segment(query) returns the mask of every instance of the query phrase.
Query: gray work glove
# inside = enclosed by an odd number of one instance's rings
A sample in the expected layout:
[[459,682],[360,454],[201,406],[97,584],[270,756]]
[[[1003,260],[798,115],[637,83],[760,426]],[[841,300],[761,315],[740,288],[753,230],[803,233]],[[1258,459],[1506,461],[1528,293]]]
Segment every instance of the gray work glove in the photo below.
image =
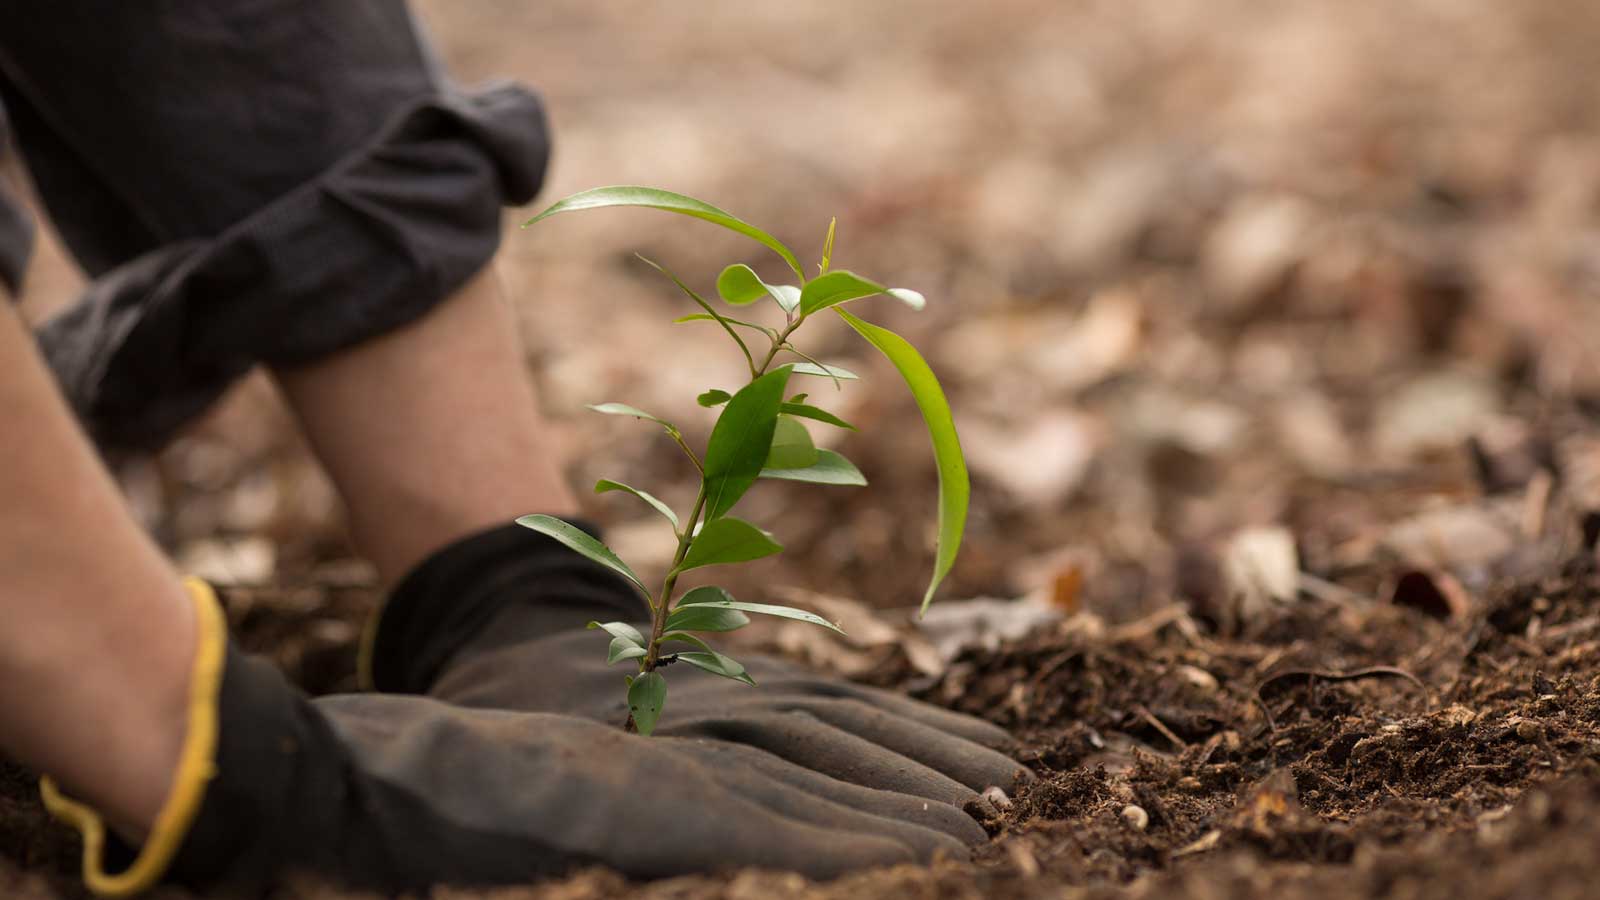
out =
[[287,871],[306,870],[355,887],[411,892],[439,883],[496,884],[524,882],[593,863],[645,878],[746,866],[788,869],[824,878],[858,867],[927,859],[937,851],[960,852],[983,831],[958,810],[911,795],[850,785],[741,743],[631,735],[589,719],[551,713],[465,708],[429,697],[361,694],[307,699],[270,664],[232,650],[208,588],[194,586],[202,627],[186,746],[166,805],[142,847],[132,848],[109,836],[99,815],[46,780],[46,804],[85,833],[85,881],[100,894],[125,896],[167,879],[228,896],[261,894]]
[[[470,537],[434,555],[404,580],[381,615],[372,646],[370,676],[377,689],[427,694],[464,706],[566,713],[620,726],[627,717],[621,666],[606,666],[604,636],[584,628],[589,620],[634,622],[647,631],[647,610],[635,591],[615,575],[542,535],[512,525]],[[1008,734],[993,725],[883,691],[816,674],[778,659],[743,659],[757,686],[751,687],[683,665],[665,671],[671,687],[656,732],[657,736],[709,738],[764,750],[821,775],[866,788],[909,794],[986,817],[993,812],[978,795],[992,785],[1007,791],[1028,772],[1000,751],[1012,744]]]

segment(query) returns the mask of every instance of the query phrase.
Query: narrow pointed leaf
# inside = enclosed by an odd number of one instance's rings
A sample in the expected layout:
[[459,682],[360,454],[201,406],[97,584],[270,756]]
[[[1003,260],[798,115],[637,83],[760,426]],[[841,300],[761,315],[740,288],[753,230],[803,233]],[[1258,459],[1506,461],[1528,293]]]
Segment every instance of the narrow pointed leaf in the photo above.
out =
[[755,481],[764,465],[776,426],[778,411],[789,374],[787,365],[752,381],[734,395],[724,408],[712,430],[704,459],[704,486],[708,521],[715,520],[731,509]]
[[789,607],[739,601],[735,600],[724,589],[712,586],[694,588],[679,601],[679,610],[702,608],[709,609],[734,610],[786,618],[821,626],[843,634],[842,630],[835,624],[813,613]]
[[697,403],[703,407],[711,408],[722,404],[730,400],[732,395],[725,391],[718,389],[710,389],[697,396]]
[[654,422],[661,425],[671,431],[677,430],[673,424],[652,414],[627,404],[612,402],[597,404],[591,404],[586,407],[593,411],[608,415],[627,416]]
[[650,591],[630,568],[608,548],[586,532],[557,518],[545,515],[529,515],[516,519],[518,524],[551,537],[571,549],[624,577],[638,588],[646,597],[650,597]]
[[[856,427],[827,411],[814,406],[804,404],[792,399],[780,406],[780,412],[787,415],[811,419],[849,430],[858,430]],[[805,395],[796,395],[801,398]]]
[[809,467],[794,469],[765,468],[760,474],[761,478],[786,480],[828,485],[851,486],[865,486],[867,481],[859,469],[837,452],[819,448],[817,462]]
[[667,690],[666,682],[663,676],[656,671],[642,673],[633,678],[628,688],[628,705],[635,725],[640,735],[649,736],[653,731],[664,707]]
[[907,289],[891,288],[860,276],[847,270],[836,270],[818,277],[806,284],[802,292],[800,307],[801,314],[807,316],[824,309],[865,297],[881,294],[889,294],[914,309],[921,310],[925,305],[925,299],[920,293]]
[[668,278],[686,295],[690,298],[718,323],[739,348],[746,359],[751,371],[755,372],[755,363],[748,346],[733,329],[731,321],[725,318],[704,299],[684,282],[674,273],[663,266],[639,254],[635,254],[636,257]]
[[832,217],[825,238],[819,269],[819,274],[824,275],[828,273],[831,267],[837,222],[837,217]]
[[727,516],[711,521],[703,526],[677,571],[682,572],[705,566],[740,562],[758,559],[778,553],[783,549],[767,532],[744,520]]
[[714,674],[744,683],[755,687],[755,681],[748,674],[743,665],[729,657],[714,651],[694,651],[675,654],[677,659]]
[[622,491],[633,495],[646,503],[670,521],[675,531],[679,526],[679,521],[673,510],[653,495],[625,484],[607,479],[601,479],[596,484],[594,490],[596,494],[618,491]]
[[697,322],[709,322],[716,323],[720,321],[758,331],[775,340],[778,336],[778,332],[767,326],[726,316],[715,316],[705,313],[697,313],[681,316],[672,320],[673,324],[681,324]]
[[809,375],[834,378],[841,380],[858,380],[858,376],[852,372],[841,367],[825,364],[818,364],[807,362],[795,363],[790,366],[794,374]]
[[803,404],[810,394],[802,392],[794,395],[789,399],[788,403],[798,405]]
[[658,189],[638,186],[610,186],[588,190],[563,198],[523,224],[525,228],[555,214],[587,209],[623,206],[654,208],[706,220],[751,238],[773,250],[803,279],[805,272],[793,252],[770,234],[714,206],[684,195]]
[[843,320],[882,352],[898,370],[907,383],[928,427],[933,446],[939,479],[938,541],[934,571],[920,608],[925,611],[939,585],[954,564],[962,540],[970,495],[969,477],[959,438],[946,397],[931,368],[911,344],[893,332],[860,319],[843,310],[835,310]]
[[641,647],[645,645],[645,639],[642,633],[632,625],[621,621],[602,623],[595,621],[588,622],[586,628],[590,630],[597,629],[603,629],[615,639],[620,639]]
[[614,664],[623,660],[642,658],[648,654],[645,648],[623,638],[613,638],[610,643],[607,656],[607,664]]
[[686,608],[681,605],[668,616],[665,626],[668,631],[726,632],[745,627],[751,621],[744,613],[734,609],[705,606],[691,606]]
[[777,421],[771,446],[763,468],[789,469],[804,468],[814,464],[818,457],[818,452],[810,435],[805,426],[792,417],[780,415]]

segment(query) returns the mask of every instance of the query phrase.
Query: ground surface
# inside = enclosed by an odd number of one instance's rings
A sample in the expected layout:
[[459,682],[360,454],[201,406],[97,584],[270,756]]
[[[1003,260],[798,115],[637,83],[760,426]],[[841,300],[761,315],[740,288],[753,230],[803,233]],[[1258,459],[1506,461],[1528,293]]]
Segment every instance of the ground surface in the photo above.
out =
[[[1600,139],[1590,88],[1600,13],[1566,2],[1284,3],[1202,0],[1111,2],[700,4],[693,18],[670,6],[574,2],[423,4],[446,56],[466,78],[511,74],[543,87],[560,140],[545,199],[601,183],[646,182],[701,196],[769,227],[811,256],[830,215],[840,216],[840,264],[929,294],[926,313],[862,305],[921,345],[945,380],[974,470],[974,514],[940,634],[903,630],[931,558],[932,468],[917,415],[887,369],[839,330],[821,329],[808,346],[866,376],[866,385],[817,395],[864,431],[836,443],[874,482],[865,492],[752,494],[746,512],[776,529],[789,550],[727,583],[745,597],[794,592],[858,623],[847,646],[780,631],[755,636],[772,648],[1013,727],[1041,779],[972,860],[867,873],[824,885],[756,871],[641,886],[595,871],[552,885],[446,897],[1543,897],[1595,896],[1600,791]],[[672,452],[630,423],[582,417],[582,404],[614,399],[677,414],[703,439],[687,397],[737,377],[739,360],[711,334],[666,325],[687,310],[630,253],[641,250],[704,286],[726,261],[770,262],[749,246],[647,212],[558,219],[508,236],[503,279],[523,311],[532,364],[579,463],[575,483],[614,476],[683,503],[690,488]],[[236,630],[316,691],[348,687],[357,626],[375,598],[366,569],[346,558],[336,505],[263,384],[252,383],[158,459],[128,461],[119,472],[138,510],[185,565],[226,585]],[[27,776],[7,768],[0,779],[0,895],[72,897],[69,841],[41,818]],[[606,497],[592,508],[626,556],[649,568],[663,544],[634,508]],[[984,621],[1048,620],[1030,635],[956,653],[950,643],[979,631],[974,597],[1021,598]],[[35,276],[35,310],[70,294],[71,270],[49,257]]]

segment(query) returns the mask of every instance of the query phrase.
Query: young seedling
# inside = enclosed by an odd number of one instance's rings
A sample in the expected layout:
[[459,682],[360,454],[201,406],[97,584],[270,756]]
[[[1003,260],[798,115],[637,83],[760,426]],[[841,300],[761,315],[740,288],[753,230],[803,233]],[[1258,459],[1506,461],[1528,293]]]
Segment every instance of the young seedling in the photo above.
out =
[[851,430],[855,427],[790,390],[795,376],[829,378],[835,386],[858,377],[840,367],[819,362],[793,343],[797,330],[815,315],[830,310],[887,357],[905,379],[930,431],[939,475],[938,542],[934,570],[921,604],[924,611],[952,566],[962,538],[969,496],[967,471],[948,403],[931,369],[917,351],[899,335],[845,312],[843,304],[882,293],[921,310],[925,298],[915,291],[888,287],[845,270],[831,269],[836,221],[829,224],[816,276],[808,279],[795,253],[771,235],[715,207],[683,195],[641,186],[595,188],[562,199],[525,223],[525,227],[559,213],[613,206],[649,207],[703,219],[748,237],[778,253],[800,284],[767,284],[746,264],[727,265],[715,283],[722,302],[739,308],[770,300],[782,314],[782,324],[771,326],[727,316],[664,267],[645,259],[703,310],[674,321],[715,323],[728,335],[746,360],[750,380],[733,392],[712,387],[696,397],[700,407],[721,408],[704,451],[697,453],[672,422],[623,403],[603,403],[589,408],[604,414],[629,416],[658,424],[690,460],[701,481],[697,497],[684,517],[644,490],[606,478],[596,483],[595,493],[626,492],[648,505],[672,527],[678,546],[663,582],[654,591],[608,547],[577,527],[548,515],[524,515],[517,523],[551,537],[623,577],[642,593],[652,616],[648,635],[626,622],[588,623],[610,635],[607,663],[632,661],[638,671],[626,677],[630,727],[645,736],[653,732],[665,704],[667,685],[660,667],[680,661],[723,677],[755,685],[742,664],[712,648],[700,634],[732,631],[749,624],[749,613],[789,618],[839,630],[833,623],[805,610],[737,600],[721,587],[704,586],[675,597],[678,576],[692,569],[759,559],[782,551],[770,533],[728,513],[760,478],[833,486],[863,486],[867,481],[853,464],[836,452],[816,447],[802,419]]

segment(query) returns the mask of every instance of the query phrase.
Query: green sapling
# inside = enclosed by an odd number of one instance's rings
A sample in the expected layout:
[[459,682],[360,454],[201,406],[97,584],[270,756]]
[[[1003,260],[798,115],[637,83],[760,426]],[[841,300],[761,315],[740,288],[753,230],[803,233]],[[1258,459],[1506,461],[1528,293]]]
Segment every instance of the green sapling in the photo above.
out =
[[603,403],[589,408],[605,414],[629,416],[658,424],[690,460],[701,482],[696,499],[684,517],[646,491],[608,479],[598,481],[595,492],[628,492],[661,515],[677,537],[677,549],[663,583],[653,590],[609,548],[575,526],[548,515],[523,516],[518,523],[547,535],[622,576],[643,594],[652,616],[648,635],[626,622],[589,623],[609,635],[608,663],[632,661],[638,672],[626,677],[630,727],[647,736],[654,730],[668,691],[660,667],[676,661],[754,685],[743,665],[709,646],[700,634],[733,631],[749,623],[749,613],[794,619],[838,630],[823,618],[799,609],[737,600],[720,587],[704,586],[675,597],[679,575],[692,569],[764,558],[783,549],[768,531],[728,513],[760,478],[839,486],[865,486],[861,472],[840,454],[816,447],[802,419],[851,430],[854,426],[810,402],[806,393],[790,392],[796,376],[831,379],[835,387],[856,375],[813,358],[793,343],[797,330],[813,316],[829,309],[887,357],[905,379],[930,431],[939,475],[938,543],[933,574],[922,601],[924,611],[954,561],[962,538],[969,496],[967,471],[948,403],[931,369],[917,351],[899,335],[849,314],[841,304],[882,293],[921,310],[925,298],[913,290],[890,288],[845,270],[831,270],[836,222],[829,225],[816,277],[808,278],[794,253],[771,235],[715,207],[683,195],[645,187],[619,186],[587,190],[556,202],[523,227],[559,213],[610,206],[649,207],[707,220],[748,237],[778,253],[800,284],[768,284],[744,263],[727,266],[715,281],[721,301],[738,308],[770,300],[782,314],[782,324],[770,326],[725,315],[670,271],[646,259],[703,310],[674,321],[715,323],[730,337],[748,363],[749,381],[734,391],[712,388],[696,397],[700,407],[721,408],[703,453],[697,453],[672,422],[623,403]]

